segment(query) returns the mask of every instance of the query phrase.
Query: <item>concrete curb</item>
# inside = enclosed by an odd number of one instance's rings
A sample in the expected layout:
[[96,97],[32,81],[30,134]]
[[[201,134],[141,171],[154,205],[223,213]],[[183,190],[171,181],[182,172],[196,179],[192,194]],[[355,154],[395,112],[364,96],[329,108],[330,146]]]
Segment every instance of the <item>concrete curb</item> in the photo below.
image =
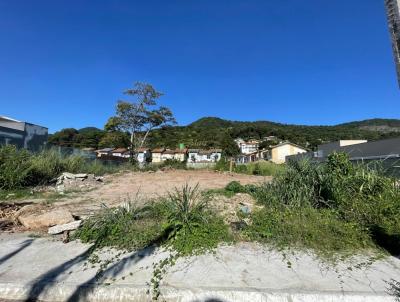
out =
[[[375,294],[359,292],[344,293],[340,292],[332,292],[282,291],[252,288],[179,288],[167,286],[160,286],[161,294],[160,301],[173,302],[171,301],[184,302],[241,302],[245,301],[254,302],[331,302],[335,301],[348,302],[396,302],[395,298],[390,296],[385,293],[375,293]],[[94,284],[83,287],[76,284],[68,283],[58,282],[52,284],[44,283],[46,289],[36,296],[30,285],[25,285],[10,283],[0,283],[0,298],[8,300],[38,300],[46,302],[62,302],[66,301],[71,302],[79,301],[102,302],[116,301],[121,302],[129,301],[134,302],[152,301],[151,296],[147,287],[138,287],[127,285],[120,285],[114,284],[108,285],[100,284],[102,285]],[[35,284],[35,286],[40,286],[40,284]]]

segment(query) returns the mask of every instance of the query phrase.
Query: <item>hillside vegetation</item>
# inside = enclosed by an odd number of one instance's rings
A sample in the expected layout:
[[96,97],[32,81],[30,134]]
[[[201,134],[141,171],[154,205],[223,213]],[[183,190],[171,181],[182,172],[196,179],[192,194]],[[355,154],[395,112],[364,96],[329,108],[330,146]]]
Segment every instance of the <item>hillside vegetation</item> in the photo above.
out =
[[[312,148],[321,143],[341,139],[363,139],[374,140],[400,136],[400,120],[394,119],[375,119],[353,122],[331,126],[309,126],[284,124],[265,121],[246,122],[240,121],[231,121],[213,117],[204,117],[186,126],[165,127],[151,132],[148,143],[149,147],[165,146],[171,148],[176,148],[180,142],[192,148],[199,148],[222,147],[228,154],[237,152],[233,139],[240,137],[245,139],[252,138],[261,138],[267,136],[275,136],[283,140],[289,140],[300,145]],[[74,147],[124,147],[129,145],[128,135],[120,132],[110,132],[90,127],[79,130],[73,129],[64,129],[50,136],[49,142],[53,144]]]

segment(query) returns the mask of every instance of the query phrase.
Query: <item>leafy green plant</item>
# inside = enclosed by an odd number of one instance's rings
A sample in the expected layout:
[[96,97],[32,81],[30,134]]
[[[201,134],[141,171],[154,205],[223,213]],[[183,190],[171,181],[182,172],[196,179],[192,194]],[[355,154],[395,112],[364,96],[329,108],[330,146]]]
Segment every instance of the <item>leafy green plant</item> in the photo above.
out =
[[0,147],[0,190],[15,190],[38,185],[43,185],[48,183],[55,178],[59,176],[62,172],[81,173],[92,173],[97,175],[101,175],[105,173],[112,173],[125,168],[125,166],[108,166],[96,161],[89,161],[80,156],[72,155],[62,155],[56,149],[44,150],[41,152],[33,154],[24,149],[17,149],[15,146],[10,145]]
[[96,215],[90,218],[79,228],[75,234],[75,238],[79,238],[83,242],[90,243],[94,243],[97,248],[106,247],[108,246],[126,250],[132,250],[145,248],[153,243],[158,243],[163,235],[163,221],[165,221],[162,215],[160,207],[154,204],[149,204],[143,207],[136,207],[133,203],[128,203],[123,206],[115,208],[106,208]]
[[374,243],[369,237],[356,223],[346,222],[338,218],[335,213],[327,209],[315,209],[311,207],[299,208],[295,208],[284,206],[279,207],[271,206],[257,211],[251,214],[251,219],[252,223],[246,228],[244,232],[250,239],[270,244],[278,249],[293,248],[307,250],[312,250],[324,258],[332,260],[339,255],[350,255],[362,249],[374,247]]
[[[315,163],[308,161],[290,162],[283,173],[279,174],[273,181],[248,191],[262,204],[267,208],[278,209],[284,209],[282,215],[288,211],[304,212],[313,210],[323,213],[327,217],[336,217],[336,220],[344,225],[354,225],[361,238],[366,235],[369,241],[373,241],[391,253],[400,252],[400,218],[398,214],[400,210],[400,190],[394,179],[384,176],[377,170],[372,169],[364,165],[353,165],[345,154],[332,154],[326,163]],[[317,236],[329,238],[321,233]],[[356,246],[356,237],[347,237],[354,238]]]

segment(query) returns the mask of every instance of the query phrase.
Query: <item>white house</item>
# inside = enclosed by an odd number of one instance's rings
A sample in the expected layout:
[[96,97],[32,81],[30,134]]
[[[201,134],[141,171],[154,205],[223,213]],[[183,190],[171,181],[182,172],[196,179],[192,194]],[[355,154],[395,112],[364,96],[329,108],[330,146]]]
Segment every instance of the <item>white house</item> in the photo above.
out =
[[258,140],[254,140],[244,141],[243,139],[239,138],[234,140],[237,144],[240,150],[241,154],[250,154],[258,151],[259,146],[259,142]]
[[189,149],[188,152],[188,162],[191,163],[209,163],[216,162],[220,160],[222,155],[222,150],[220,149],[200,150],[202,149]]
[[161,154],[161,161],[169,160],[173,160],[175,157],[175,150],[167,149]]
[[111,151],[111,153],[112,156],[127,158],[131,157],[130,156],[128,149],[124,148],[118,148]]
[[115,148],[102,148],[104,149],[100,149],[95,151],[97,155],[97,157],[100,157],[104,155],[111,155],[111,154],[114,149]]
[[162,162],[162,155],[165,151],[167,149],[163,148],[156,148],[151,151],[152,153],[152,162],[154,163],[158,163]]

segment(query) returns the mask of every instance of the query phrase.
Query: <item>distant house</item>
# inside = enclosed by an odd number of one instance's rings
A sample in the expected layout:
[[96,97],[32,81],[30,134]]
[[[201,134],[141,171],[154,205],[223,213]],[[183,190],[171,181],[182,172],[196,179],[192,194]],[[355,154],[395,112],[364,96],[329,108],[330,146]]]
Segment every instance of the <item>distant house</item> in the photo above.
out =
[[268,158],[268,154],[269,150],[265,149],[248,154],[243,154],[239,155],[236,159],[236,163],[243,163],[241,164],[253,162],[261,160],[267,160]]
[[164,150],[164,151],[161,156],[161,161],[169,160],[173,160],[175,155],[175,150],[168,149]]
[[107,156],[111,156],[113,154],[111,154],[114,149],[115,148],[102,148],[104,149],[100,149],[95,151],[97,155],[97,157]]
[[250,154],[255,152],[258,151],[259,146],[259,142],[258,140],[254,140],[244,141],[243,139],[239,138],[235,140],[235,141],[238,146],[240,150],[241,154]]
[[25,122],[20,121],[4,116],[0,116],[0,145],[14,145],[19,148],[24,148],[33,151],[37,151],[42,149],[46,145],[48,137],[48,128],[40,126]]
[[187,158],[187,152],[188,150],[184,148],[185,149],[177,149],[175,150],[174,159],[178,161],[184,162]]
[[145,163],[151,161],[151,156],[152,156],[149,148],[147,148],[143,147],[136,150],[137,161],[140,163]]
[[156,148],[151,151],[152,155],[152,162],[154,163],[158,163],[162,162],[162,155],[166,149],[164,148]]
[[131,157],[130,156],[130,153],[128,149],[126,148],[118,148],[111,151],[111,153],[112,156],[127,158]]
[[220,149],[212,149],[208,150],[196,149],[189,149],[188,152],[188,163],[214,163],[220,160],[222,155],[222,150]]
[[285,163],[288,156],[290,156],[298,154],[306,153],[307,151],[306,149],[293,143],[289,142],[283,142],[279,144],[271,147],[268,153],[264,154],[266,155],[266,159],[273,162],[277,164]]
[[319,145],[316,152],[310,152],[296,156],[292,156],[290,159],[295,159],[296,160],[305,158],[312,159],[319,161],[325,161],[329,155],[335,152],[347,153],[351,161],[357,161],[385,160],[393,160],[400,161],[400,138],[392,138],[390,139],[386,139],[368,142],[364,140],[355,141],[343,140],[326,144]]
[[327,156],[334,151],[338,150],[343,147],[357,145],[369,142],[366,140],[340,140],[338,141],[332,142],[319,145],[317,150],[317,154],[316,157],[325,157]]

